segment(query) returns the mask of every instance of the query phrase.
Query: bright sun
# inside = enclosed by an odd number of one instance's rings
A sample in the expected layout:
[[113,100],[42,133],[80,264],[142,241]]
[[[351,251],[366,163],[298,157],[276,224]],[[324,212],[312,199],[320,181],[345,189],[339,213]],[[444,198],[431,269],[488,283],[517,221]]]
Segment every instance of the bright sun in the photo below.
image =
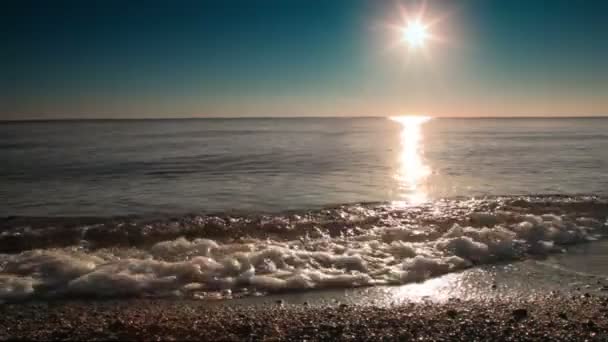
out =
[[417,19],[408,22],[406,26],[402,29],[403,35],[403,40],[408,43],[410,47],[415,48],[422,47],[427,39],[429,35],[427,26],[422,23],[419,19]]

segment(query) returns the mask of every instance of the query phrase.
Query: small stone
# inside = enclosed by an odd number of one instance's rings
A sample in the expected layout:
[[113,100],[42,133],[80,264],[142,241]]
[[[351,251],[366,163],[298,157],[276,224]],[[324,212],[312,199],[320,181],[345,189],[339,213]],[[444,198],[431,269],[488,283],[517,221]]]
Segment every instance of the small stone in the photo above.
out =
[[528,316],[528,312],[526,309],[520,308],[522,309],[516,309],[512,311],[512,313],[513,317],[517,320],[520,320],[525,318]]
[[588,329],[592,331],[596,331],[596,327],[597,329],[595,322],[591,320],[588,320],[585,324],[585,325]]
[[115,320],[109,324],[109,328],[113,330],[117,330],[122,329],[126,326],[125,325],[121,320],[117,319]]
[[492,284],[491,288],[493,289],[497,289],[497,285],[496,284]]

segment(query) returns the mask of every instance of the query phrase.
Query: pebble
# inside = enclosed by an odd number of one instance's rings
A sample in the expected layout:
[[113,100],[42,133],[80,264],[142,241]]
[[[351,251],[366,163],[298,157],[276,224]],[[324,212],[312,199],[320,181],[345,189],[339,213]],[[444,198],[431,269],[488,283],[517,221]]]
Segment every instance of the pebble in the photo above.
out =
[[516,309],[512,311],[512,313],[513,317],[517,320],[520,320],[525,318],[528,316],[528,312],[526,309],[520,308],[521,309]]
[[594,321],[592,320],[587,320],[589,321],[585,322],[585,326],[591,331],[595,332],[597,329],[597,327]]
[[[0,340],[47,340],[51,339],[96,340],[116,339],[127,340],[246,340],[250,339],[277,340],[339,340],[346,339],[393,340],[537,340],[557,340],[580,341],[591,338],[598,341],[608,341],[608,316],[604,316],[606,297],[577,298],[545,296],[538,299],[526,299],[525,306],[534,308],[534,315],[518,301],[503,298],[485,301],[463,300],[440,303],[407,303],[391,306],[351,305],[343,304],[323,307],[311,306],[277,306],[273,303],[283,303],[283,299],[257,306],[223,304],[210,306],[207,302],[195,301],[191,302],[147,299],[107,301],[59,301],[45,311],[29,303],[3,304],[0,308]],[[523,323],[524,318],[530,318],[530,324]]]

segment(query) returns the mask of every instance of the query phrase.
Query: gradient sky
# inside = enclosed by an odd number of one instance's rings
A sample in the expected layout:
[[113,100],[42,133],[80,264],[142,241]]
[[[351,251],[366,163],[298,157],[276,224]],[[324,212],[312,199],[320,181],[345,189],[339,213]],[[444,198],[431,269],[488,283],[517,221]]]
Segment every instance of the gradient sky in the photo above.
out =
[[388,25],[400,23],[399,6],[415,10],[420,4],[412,1],[348,0],[170,1],[106,1],[3,1],[0,22],[0,119],[107,118],[159,118],[227,116],[385,116],[412,114],[443,116],[543,116],[608,115],[608,2],[588,0],[434,0],[427,1],[427,18],[443,18],[432,29],[443,41],[431,43],[424,53],[393,45],[395,37]]

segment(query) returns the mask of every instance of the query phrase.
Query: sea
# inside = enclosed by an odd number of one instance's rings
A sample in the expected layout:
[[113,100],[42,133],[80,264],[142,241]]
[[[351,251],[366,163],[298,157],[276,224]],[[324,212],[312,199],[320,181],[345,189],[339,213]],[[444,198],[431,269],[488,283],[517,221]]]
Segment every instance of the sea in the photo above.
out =
[[0,302],[37,299],[154,297],[220,300],[305,292],[307,300],[332,292],[357,291],[357,298],[386,298],[390,301],[427,297],[438,299],[491,293],[490,288],[508,288],[511,295],[571,287],[601,291],[608,282],[608,219],[608,118],[439,118],[409,116],[357,118],[258,118],[147,120],[76,120],[0,122]]

